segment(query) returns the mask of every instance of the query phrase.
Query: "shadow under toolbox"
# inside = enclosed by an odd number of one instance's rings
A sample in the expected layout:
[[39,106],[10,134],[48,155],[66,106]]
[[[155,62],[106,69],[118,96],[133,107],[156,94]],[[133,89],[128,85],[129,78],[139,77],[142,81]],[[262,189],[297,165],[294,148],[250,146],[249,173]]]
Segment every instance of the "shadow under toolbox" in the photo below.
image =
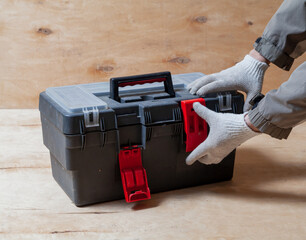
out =
[[81,206],[101,202],[125,198],[127,202],[131,202],[150,198],[150,192],[153,193],[232,179],[235,155],[235,151],[231,152],[220,164],[206,165],[196,162],[190,166],[186,165],[185,160],[189,153],[206,138],[209,130],[206,122],[195,113],[192,108],[192,103],[197,101],[215,111],[241,113],[243,106],[243,95],[236,92],[225,92],[206,95],[203,99],[191,94],[186,89],[186,85],[205,74],[199,73],[180,74],[171,76],[170,72],[164,72],[143,75],[110,79],[110,83],[97,83],[49,88],[40,95],[39,107],[41,116],[44,143],[50,151],[53,177],[77,206]]

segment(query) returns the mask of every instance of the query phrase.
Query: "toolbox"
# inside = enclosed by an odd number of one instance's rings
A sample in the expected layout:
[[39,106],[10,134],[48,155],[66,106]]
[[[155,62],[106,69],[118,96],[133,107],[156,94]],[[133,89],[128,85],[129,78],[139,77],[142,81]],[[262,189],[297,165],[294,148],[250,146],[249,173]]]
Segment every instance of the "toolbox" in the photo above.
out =
[[201,73],[194,73],[180,74],[171,76],[170,72],[156,73],[126,77],[112,78],[109,83],[105,82],[48,88],[40,94],[39,104],[42,126],[43,140],[50,152],[52,172],[54,178],[74,203],[79,206],[125,198],[127,202],[149,199],[153,193],[228,180],[232,179],[235,156],[235,150],[218,164],[207,165],[196,162],[190,166],[185,163],[186,158],[194,148],[204,141],[209,131],[209,127],[204,120],[195,113],[192,107],[192,103],[197,101],[216,112],[225,112],[242,113],[244,101],[243,95],[235,91],[208,94],[201,98],[197,96],[190,94],[186,87],[189,83],[205,75]]

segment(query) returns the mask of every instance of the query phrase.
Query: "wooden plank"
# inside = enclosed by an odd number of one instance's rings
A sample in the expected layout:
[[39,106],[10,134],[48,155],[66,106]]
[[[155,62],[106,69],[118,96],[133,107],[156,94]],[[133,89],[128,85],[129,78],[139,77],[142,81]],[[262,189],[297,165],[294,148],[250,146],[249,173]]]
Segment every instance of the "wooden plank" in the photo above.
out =
[[[0,108],[38,108],[38,95],[48,87],[92,82],[107,81],[111,77],[123,76],[168,70],[174,74],[198,71],[208,73],[219,71],[238,62],[252,47],[253,42],[262,32],[265,26],[282,1],[247,0],[227,1],[199,0],[187,1],[183,0],[147,1],[140,0],[132,1],[121,0],[117,1],[46,1],[42,0],[20,1],[2,0],[0,4],[1,13],[0,18]],[[289,74],[274,67],[267,74],[264,91],[276,87],[288,78]]]
[[265,135],[259,136],[250,140],[238,148],[234,176],[232,181],[173,191],[152,195],[152,199],[144,202],[128,204],[123,200],[110,202],[81,208],[76,208],[52,178],[47,149],[42,144],[42,137],[40,127],[38,110],[0,110],[0,217],[0,239],[71,239],[75,240],[82,239],[287,239],[304,239],[306,232],[305,222],[306,218],[306,193],[305,189],[306,179],[305,145],[306,123],[295,128],[287,140],[280,141]]
[[[6,144],[1,144],[0,149],[0,169],[28,168],[43,168],[50,167],[49,158],[49,154],[43,144],[40,119],[38,111],[26,110],[18,111],[20,110],[9,109],[11,110],[0,111],[0,142]],[[25,161],[25,159],[29,159],[29,161]],[[20,154],[16,154],[17,151]]]

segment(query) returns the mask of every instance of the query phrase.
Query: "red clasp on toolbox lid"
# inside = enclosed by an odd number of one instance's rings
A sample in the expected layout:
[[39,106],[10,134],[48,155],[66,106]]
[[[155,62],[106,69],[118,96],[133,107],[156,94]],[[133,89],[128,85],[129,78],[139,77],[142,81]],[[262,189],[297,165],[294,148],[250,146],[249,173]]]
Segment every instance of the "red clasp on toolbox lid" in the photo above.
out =
[[193,104],[194,102],[198,102],[204,106],[206,106],[205,101],[203,98],[197,98],[199,99],[194,99],[181,101],[181,106],[183,115],[184,123],[184,128],[186,135],[186,152],[190,152],[192,151],[201,143],[207,138],[207,125],[206,121],[199,116],[197,114],[193,109]]
[[119,163],[124,193],[126,202],[132,202],[149,199],[151,198],[150,191],[148,187],[147,178],[146,172],[142,165],[141,154],[141,150],[138,146],[133,146],[133,148],[126,147],[119,152]]

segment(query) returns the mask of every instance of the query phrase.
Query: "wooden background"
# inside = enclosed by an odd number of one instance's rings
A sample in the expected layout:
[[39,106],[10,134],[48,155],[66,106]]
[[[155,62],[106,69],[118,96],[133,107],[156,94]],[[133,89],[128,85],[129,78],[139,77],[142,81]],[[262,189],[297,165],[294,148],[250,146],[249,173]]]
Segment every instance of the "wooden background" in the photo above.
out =
[[[114,77],[168,70],[174,74],[198,71],[208,74],[226,68],[241,60],[246,53],[250,50],[255,39],[260,36],[270,18],[280,5],[283,0],[238,0],[234,1],[222,0],[194,0],[190,1],[182,0],[113,0],[101,1],[93,0],[55,1],[33,0],[29,1],[23,0],[19,1],[1,0],[0,8],[0,108],[38,108],[38,95],[48,87],[92,82],[107,81],[110,77]],[[264,90],[276,88],[289,77],[289,73],[272,66],[266,75]],[[304,59],[300,59],[295,63],[295,67]]]

